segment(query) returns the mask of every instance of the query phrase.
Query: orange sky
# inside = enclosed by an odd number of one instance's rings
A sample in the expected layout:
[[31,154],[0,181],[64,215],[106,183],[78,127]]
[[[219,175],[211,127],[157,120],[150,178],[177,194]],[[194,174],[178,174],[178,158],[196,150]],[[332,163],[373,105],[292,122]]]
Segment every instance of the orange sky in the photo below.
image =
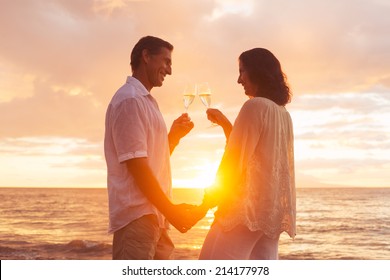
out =
[[[307,0],[287,1],[223,0],[156,1],[97,0],[81,1],[76,0],[26,1],[4,0],[0,13],[0,186],[46,186],[105,187],[106,173],[103,151],[104,116],[110,98],[130,73],[129,58],[131,48],[143,35],[155,35],[170,41],[175,47],[173,54],[173,75],[166,78],[164,86],[152,90],[169,127],[173,119],[184,111],[181,94],[185,83],[209,82],[212,88],[212,105],[223,110],[232,122],[246,98],[240,85],[236,83],[238,72],[237,58],[241,52],[254,47],[269,48],[280,60],[294,93],[292,103],[287,106],[294,121],[297,187],[332,185],[363,186],[390,186],[390,38],[387,33],[390,28],[390,3],[385,0],[354,0],[332,1]],[[221,128],[210,128],[201,102],[197,98],[188,110],[196,127],[181,143],[172,156],[173,177],[174,187],[204,187],[211,182],[223,152],[225,141]]]

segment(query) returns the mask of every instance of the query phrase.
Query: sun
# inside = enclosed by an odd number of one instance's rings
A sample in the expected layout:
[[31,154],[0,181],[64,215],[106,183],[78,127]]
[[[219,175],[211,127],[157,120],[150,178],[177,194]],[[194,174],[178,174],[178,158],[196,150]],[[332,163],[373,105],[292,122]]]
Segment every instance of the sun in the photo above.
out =
[[173,187],[182,188],[205,188],[209,187],[214,183],[216,174],[219,164],[219,162],[206,161],[201,165],[194,166],[192,170],[191,175],[187,174],[185,179],[181,178],[173,178]]

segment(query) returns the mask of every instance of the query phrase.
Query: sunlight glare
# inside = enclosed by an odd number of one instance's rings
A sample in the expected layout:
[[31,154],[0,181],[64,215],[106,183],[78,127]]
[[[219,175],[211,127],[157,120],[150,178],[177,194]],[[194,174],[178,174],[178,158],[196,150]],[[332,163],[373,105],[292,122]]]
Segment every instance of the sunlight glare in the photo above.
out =
[[178,179],[173,178],[173,187],[180,188],[205,188],[209,187],[213,184],[215,180],[215,176],[219,165],[219,162],[213,162],[207,161],[201,166],[196,166],[196,172],[194,172],[194,176],[193,177],[189,177],[186,179]]

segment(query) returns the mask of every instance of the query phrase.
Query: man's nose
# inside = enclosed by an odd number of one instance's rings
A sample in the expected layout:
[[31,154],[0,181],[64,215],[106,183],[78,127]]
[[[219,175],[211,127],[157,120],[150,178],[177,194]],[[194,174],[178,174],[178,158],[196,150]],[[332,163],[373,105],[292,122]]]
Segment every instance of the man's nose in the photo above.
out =
[[172,68],[173,67],[169,66],[168,65],[166,73],[169,75],[172,75]]

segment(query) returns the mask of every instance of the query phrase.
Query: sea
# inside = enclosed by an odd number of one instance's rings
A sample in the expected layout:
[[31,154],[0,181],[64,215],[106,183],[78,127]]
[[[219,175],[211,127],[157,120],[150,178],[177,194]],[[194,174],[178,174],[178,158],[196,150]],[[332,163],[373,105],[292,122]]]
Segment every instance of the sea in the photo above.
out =
[[[0,260],[111,260],[112,235],[107,234],[108,220],[107,189],[102,188],[0,188]],[[292,240],[285,232],[281,236],[279,246],[279,258],[290,260],[390,260],[390,188],[298,188],[297,193],[297,236]],[[188,232],[183,234],[172,228],[170,235],[176,247],[173,259],[184,260],[197,260],[203,242],[213,220],[214,211],[210,210],[205,217]],[[204,192],[200,189],[174,189],[173,200],[177,203],[185,203],[200,204]]]

